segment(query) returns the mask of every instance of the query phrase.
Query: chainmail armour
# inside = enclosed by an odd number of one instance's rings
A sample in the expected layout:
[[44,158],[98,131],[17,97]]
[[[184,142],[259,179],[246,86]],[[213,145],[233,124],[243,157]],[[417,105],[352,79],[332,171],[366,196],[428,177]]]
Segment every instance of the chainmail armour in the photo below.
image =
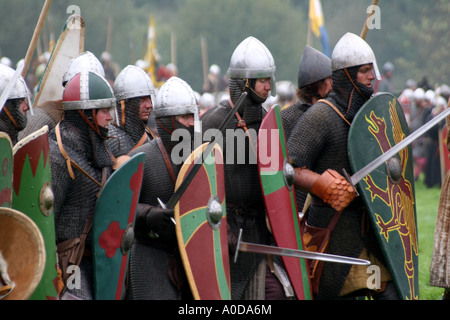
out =
[[[304,113],[294,128],[287,144],[289,155],[294,167],[299,168],[305,167],[314,172],[321,174],[328,169],[333,169],[342,174],[344,168],[351,176],[352,172],[349,161],[347,145],[349,126],[330,106],[323,102],[318,102]],[[370,226],[362,199],[358,196],[343,212],[332,234],[329,242],[328,253],[354,257],[358,257],[364,248],[378,259],[384,261],[373,231]],[[357,67],[352,67],[347,70],[363,96],[351,84],[343,70],[333,72],[333,90],[326,99],[337,107],[350,123],[360,108],[369,98],[372,94],[372,90],[356,82]],[[329,263],[325,263],[320,284],[319,293],[316,299],[328,299],[338,297],[352,265]],[[319,198],[313,196],[313,202],[309,208],[307,219],[309,225],[326,229],[336,211],[327,205],[321,204]]]
[[[176,287],[169,277],[169,270],[175,265],[183,269],[179,256],[174,223],[169,222],[164,229],[153,230],[147,223],[145,217],[138,214],[136,218],[135,229],[135,240],[130,255],[129,280],[129,286],[126,299],[135,300],[179,300],[190,296],[184,291],[188,286],[186,279],[181,290]],[[169,201],[174,192],[175,185],[170,175],[157,141],[161,138],[168,155],[176,178],[182,165],[172,162],[171,151],[177,142],[171,141],[171,133],[175,127],[179,128],[184,127],[176,121],[172,122],[172,117],[159,118],[156,126],[160,138],[154,139],[130,152],[130,156],[143,152],[145,153],[144,172],[139,202],[144,205],[159,206],[158,197],[164,204]],[[151,230],[158,234],[157,238],[148,236]]]
[[[282,109],[281,114],[285,136],[286,143],[295,125],[302,115],[310,108],[311,104],[302,99],[299,99],[293,104],[286,108]],[[307,193],[303,191],[298,189],[294,189],[295,193],[298,211],[302,211],[307,195]]]
[[13,145],[15,145],[18,141],[18,136],[19,132],[25,128],[27,124],[27,118],[20,109],[20,104],[22,99],[9,99],[6,103],[3,109],[7,109],[17,125],[17,128],[15,125],[7,115],[6,110],[2,110],[0,114],[0,131],[7,133],[10,138]]
[[[245,150],[238,150],[235,142],[224,134],[223,141],[224,165],[227,209],[227,223],[229,227],[229,238],[237,237],[241,227],[243,231],[242,240],[262,244],[269,244],[270,239],[265,221],[265,211],[256,161],[249,156],[253,151],[249,144],[249,140],[242,128],[238,128],[238,119],[234,116],[226,128],[235,131],[240,131],[245,138]],[[231,299],[243,300],[247,288],[264,256],[255,254],[240,252],[236,263],[230,263],[231,286]],[[265,100],[250,91],[240,110],[240,114],[250,131],[258,132],[262,119],[265,114],[261,104]],[[217,107],[209,110],[202,118],[202,124],[204,132],[211,128],[218,129],[226,115],[231,111],[232,107],[229,101],[222,101]],[[231,102],[236,103],[244,87],[244,80],[238,79],[230,79],[229,84]],[[245,164],[235,164],[238,156],[245,151]],[[228,163],[227,150],[233,149],[235,156],[232,163]],[[256,135],[252,135],[253,143],[257,144]],[[230,261],[233,261],[234,252],[230,252]],[[251,80],[250,85],[253,89],[255,80]],[[232,247],[230,251],[234,251]]]
[[[147,123],[139,118],[140,98],[133,98],[125,101],[125,112],[122,113],[121,103],[119,100],[116,107],[118,116],[117,125],[112,125],[108,126],[108,133],[110,138],[107,141],[107,145],[116,157],[128,154],[136,145],[139,142],[146,131]],[[125,122],[123,125],[122,118],[123,114]],[[148,135],[148,140],[152,138]]]
[[24,130],[19,133],[19,140],[24,138],[42,128],[43,126],[48,125],[50,131],[62,120],[64,111],[63,112],[62,100],[57,100],[55,101],[48,101],[43,104],[33,108],[34,116],[29,111],[27,114],[28,120],[27,125]]
[[[100,187],[85,175],[72,166],[75,179],[70,177],[66,162],[60,151],[56,138],[55,130],[51,130],[49,138],[52,178],[52,187],[54,195],[55,234],[57,243],[72,238],[76,238],[80,236],[87,222],[95,207]],[[77,111],[66,111],[64,115],[65,119],[60,124],[60,129],[62,144],[69,157],[85,170],[93,178],[101,184],[103,167],[107,167],[106,178],[112,173],[112,162],[105,148],[103,139],[86,124]],[[81,289],[67,290],[72,294],[82,299],[93,300],[93,287],[92,257],[84,256],[81,262]],[[91,232],[85,244],[88,251],[91,247]],[[85,110],[86,116],[90,117],[93,111]],[[105,128],[101,135],[106,135]]]

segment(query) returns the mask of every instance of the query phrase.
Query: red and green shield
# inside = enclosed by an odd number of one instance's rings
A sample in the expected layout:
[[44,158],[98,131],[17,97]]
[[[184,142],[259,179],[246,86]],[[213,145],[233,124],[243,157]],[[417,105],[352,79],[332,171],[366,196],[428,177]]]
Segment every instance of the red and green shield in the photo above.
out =
[[[292,185],[293,181],[294,170],[290,164],[287,152],[283,126],[280,111],[280,107],[277,105],[272,107],[263,120],[258,135],[258,167],[263,195],[267,214],[272,232],[277,246],[287,248],[299,250],[304,250],[296,200],[295,197],[295,192]],[[300,300],[311,300],[312,296],[307,262],[303,259],[291,257],[282,257],[287,272],[297,298]]]
[[94,268],[94,299],[99,300],[118,300],[123,299],[125,292],[125,283],[129,260],[129,251],[133,243],[135,215],[141,189],[145,157],[145,153],[138,153],[132,157],[110,176],[99,195],[96,205],[92,226],[93,240],[92,244]]
[[[411,144],[409,145],[368,175],[357,184],[360,194],[364,201],[369,212],[369,216],[392,277],[401,299],[414,300],[419,298],[418,283],[419,276],[418,263],[418,248],[417,227],[412,150]],[[360,110],[353,121],[349,132],[348,145],[349,158],[353,172],[358,171],[401,141],[410,133],[401,105],[392,94],[380,94],[369,100]]]
[[4,132],[0,132],[0,163],[1,167],[0,182],[0,207],[11,207],[12,201],[12,194],[13,172],[13,160],[12,143],[8,135]]
[[59,296],[56,252],[55,227],[53,209],[53,193],[51,187],[51,170],[49,152],[48,131],[48,127],[44,126],[43,128],[28,136],[19,141],[13,148],[14,166],[12,208],[25,214],[33,220],[41,232],[45,241],[46,261],[44,273],[40,282],[30,299],[33,300],[56,300]]
[[[175,207],[175,216],[178,245],[183,263],[193,296],[197,300],[231,300],[229,260],[227,231],[224,171],[222,149],[216,144],[210,154],[206,155],[203,164],[185,191]],[[201,154],[208,144],[204,144],[196,149],[185,162],[181,169],[176,182],[177,189],[193,166],[195,161]]]

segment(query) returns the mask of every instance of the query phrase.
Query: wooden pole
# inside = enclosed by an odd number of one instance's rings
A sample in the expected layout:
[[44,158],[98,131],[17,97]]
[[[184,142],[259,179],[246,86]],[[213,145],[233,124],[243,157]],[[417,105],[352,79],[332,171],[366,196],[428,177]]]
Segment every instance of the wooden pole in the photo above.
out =
[[171,62],[175,65],[177,66],[177,41],[175,32],[172,31],[171,34]]
[[39,38],[44,24],[52,2],[52,0],[46,0],[45,2],[38,21],[31,41],[26,54],[24,62],[24,68],[21,74],[23,78],[24,77],[26,76],[29,66],[35,50],[36,48],[37,42]]
[[201,40],[202,58],[203,70],[204,84],[205,88],[208,82],[208,61],[207,44],[206,40],[202,35]]
[[110,17],[108,19],[107,29],[106,46],[105,51],[109,53],[111,52],[112,40],[113,23],[113,19],[114,18]]
[[[368,14],[365,20],[363,28],[361,32],[360,37],[365,40],[366,37],[368,32],[368,28],[367,23],[369,19],[373,14],[373,12],[372,12]],[[378,0],[373,0],[372,6],[374,6],[378,5]]]

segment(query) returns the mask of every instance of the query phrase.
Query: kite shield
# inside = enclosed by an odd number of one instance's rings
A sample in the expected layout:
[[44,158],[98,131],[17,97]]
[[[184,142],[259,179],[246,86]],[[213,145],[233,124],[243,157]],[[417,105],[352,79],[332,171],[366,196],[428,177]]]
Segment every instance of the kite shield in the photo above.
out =
[[[280,111],[280,107],[277,105],[272,107],[263,120],[258,135],[258,167],[265,205],[271,229],[277,246],[287,248],[299,250],[304,250],[297,206],[293,186],[294,170],[289,161]],[[298,300],[311,300],[312,296],[307,262],[303,259],[291,257],[283,257],[283,261],[292,286],[296,295]]]
[[132,157],[110,176],[103,188],[97,201],[92,225],[93,241],[92,245],[94,268],[94,296],[96,300],[118,300],[123,299],[125,292],[125,281],[129,258],[129,254],[134,238],[134,228],[135,216],[142,182],[145,153],[138,153]]
[[51,172],[48,137],[49,131],[46,125],[43,128],[24,138],[17,143],[13,149],[14,161],[14,170],[12,208],[25,214],[32,219],[39,229],[45,241],[46,259],[46,263],[44,273],[40,282],[30,299],[33,300],[57,300],[59,296],[58,289],[57,256],[56,252],[55,229],[53,206],[54,201],[53,194],[51,187]]
[[[197,300],[231,300],[229,259],[226,214],[225,187],[223,157],[222,151],[219,145],[215,145],[210,154],[206,155],[201,167],[174,208],[175,212],[176,229],[178,245],[193,297]],[[177,189],[201,154],[208,144],[204,144],[195,150],[185,162],[181,169],[176,182]]]
[[8,135],[4,132],[0,132],[0,163],[1,167],[0,182],[0,207],[11,207],[12,201],[12,194],[13,172],[13,162],[12,143]]
[[[419,298],[418,280],[419,276],[418,263],[418,245],[412,147],[408,146],[402,150],[364,178],[357,185],[358,190],[369,212],[369,216],[380,246],[400,297],[406,300],[415,300]],[[393,95],[384,93],[375,96],[363,106],[353,120],[349,133],[348,144],[349,159],[353,172],[357,172],[373,160],[377,158],[404,139],[410,132],[400,104]]]

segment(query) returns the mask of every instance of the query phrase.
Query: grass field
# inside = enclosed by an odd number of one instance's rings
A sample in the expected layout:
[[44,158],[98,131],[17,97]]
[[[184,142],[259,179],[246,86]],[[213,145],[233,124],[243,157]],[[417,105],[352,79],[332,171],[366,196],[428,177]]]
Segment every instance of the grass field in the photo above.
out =
[[418,230],[419,248],[419,295],[420,300],[440,300],[444,289],[440,288],[429,286],[430,274],[430,266],[432,255],[434,240],[434,235],[439,197],[441,189],[439,187],[429,188],[426,187],[423,182],[423,176],[415,183],[416,206]]

